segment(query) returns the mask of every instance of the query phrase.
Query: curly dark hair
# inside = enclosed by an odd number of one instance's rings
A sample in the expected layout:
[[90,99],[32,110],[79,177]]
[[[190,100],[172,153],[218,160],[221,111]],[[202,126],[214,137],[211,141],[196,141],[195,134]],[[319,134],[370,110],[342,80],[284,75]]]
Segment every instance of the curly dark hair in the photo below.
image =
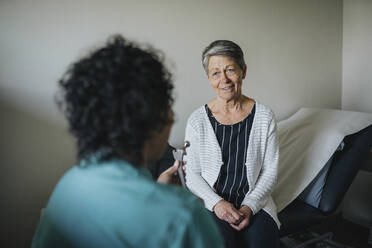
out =
[[59,82],[60,90],[57,95],[57,102],[60,108],[64,113],[69,123],[69,130],[77,138],[78,154],[78,159],[85,159],[98,152],[103,155],[99,160],[107,160],[117,158],[122,158],[124,154],[138,161],[142,158],[142,149],[145,141],[149,139],[154,131],[161,130],[169,123],[168,111],[173,103],[172,90],[173,90],[172,75],[163,64],[164,58],[163,54],[148,46],[142,48],[118,35],[109,38],[106,45],[87,56],[72,64]]

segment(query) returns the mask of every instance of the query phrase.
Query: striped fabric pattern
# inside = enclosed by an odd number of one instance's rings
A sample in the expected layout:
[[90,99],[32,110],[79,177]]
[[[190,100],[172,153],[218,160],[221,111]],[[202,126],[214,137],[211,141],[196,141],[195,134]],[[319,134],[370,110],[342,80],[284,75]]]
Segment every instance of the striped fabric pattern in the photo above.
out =
[[[246,154],[246,173],[249,186],[249,189],[244,198],[241,205],[245,205],[249,206],[254,214],[262,209],[268,213],[275,221],[279,227],[280,223],[277,217],[277,213],[276,206],[271,196],[273,190],[276,183],[278,166],[279,152],[276,123],[274,113],[266,106],[256,101],[256,108]],[[221,148],[219,144],[205,108],[206,107],[202,106],[193,112],[187,121],[185,139],[190,142],[185,159],[187,160],[186,173],[186,179],[187,187],[204,201],[205,207],[212,212],[216,203],[223,199],[220,195],[218,195],[213,187],[218,178],[223,161]]]
[[251,129],[255,111],[255,105],[250,114],[240,122],[230,125],[225,125],[218,122],[213,115],[207,105],[205,106],[208,116],[213,128],[222,151],[222,156],[223,164],[221,167],[219,175],[214,187],[217,194],[227,201],[233,204],[237,208],[239,208],[245,196],[249,189],[248,181],[246,175],[246,167],[244,166],[246,158],[246,153]]

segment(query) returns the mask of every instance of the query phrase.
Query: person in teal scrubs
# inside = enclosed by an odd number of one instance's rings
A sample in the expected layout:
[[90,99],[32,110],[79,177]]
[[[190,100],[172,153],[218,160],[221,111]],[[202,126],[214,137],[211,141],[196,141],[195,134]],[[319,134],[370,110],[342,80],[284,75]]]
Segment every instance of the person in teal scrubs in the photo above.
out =
[[172,182],[179,166],[177,163],[161,174],[157,183],[153,180],[145,165],[159,159],[165,151],[173,119],[172,77],[163,64],[162,55],[151,48],[145,49],[117,35],[110,38],[106,45],[94,51],[87,56],[72,64],[59,82],[58,102],[68,121],[71,133],[76,137],[78,153],[78,164],[69,170],[58,183],[51,196],[33,238],[32,247],[194,247],[222,247],[223,243],[217,228],[202,204],[201,200],[182,187],[166,184]]

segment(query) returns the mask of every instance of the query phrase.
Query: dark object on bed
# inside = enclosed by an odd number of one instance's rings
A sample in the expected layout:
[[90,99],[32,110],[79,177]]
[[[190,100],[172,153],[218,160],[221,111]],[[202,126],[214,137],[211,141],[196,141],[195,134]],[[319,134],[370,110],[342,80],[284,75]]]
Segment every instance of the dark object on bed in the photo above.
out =
[[170,145],[168,143],[168,146],[164,154],[160,160],[155,163],[149,164],[148,167],[155,181],[159,176],[160,174],[174,164],[174,158],[172,152],[175,149]]
[[302,231],[307,228],[311,227],[312,225],[319,224],[324,221],[335,212],[342,200],[372,146],[372,124],[366,128],[354,134],[346,136],[344,139],[345,146],[343,150],[335,152],[333,160],[328,173],[321,197],[320,203],[318,208],[313,207],[300,200],[296,199],[278,214],[279,219],[282,224],[280,232],[280,236],[284,236],[290,234]]

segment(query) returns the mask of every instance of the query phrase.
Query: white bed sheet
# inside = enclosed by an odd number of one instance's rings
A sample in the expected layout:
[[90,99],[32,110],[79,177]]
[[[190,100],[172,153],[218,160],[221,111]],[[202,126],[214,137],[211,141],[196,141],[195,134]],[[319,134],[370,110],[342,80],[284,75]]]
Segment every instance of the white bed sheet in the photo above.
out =
[[273,197],[279,212],[283,209],[296,198],[317,175],[331,157],[345,136],[355,133],[372,124],[372,114],[358,112],[327,109],[302,108],[289,118],[278,123],[279,146],[280,152],[278,175],[278,181],[273,193]]

